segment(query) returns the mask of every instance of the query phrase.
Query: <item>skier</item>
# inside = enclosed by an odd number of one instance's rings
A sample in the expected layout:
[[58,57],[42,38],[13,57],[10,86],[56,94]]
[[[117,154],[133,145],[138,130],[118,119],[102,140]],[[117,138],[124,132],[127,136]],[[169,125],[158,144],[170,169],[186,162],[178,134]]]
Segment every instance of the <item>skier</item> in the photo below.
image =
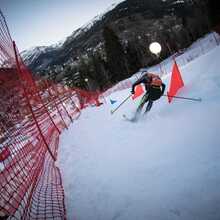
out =
[[153,101],[157,100],[164,94],[165,88],[166,87],[159,76],[155,74],[151,73],[145,73],[143,76],[132,85],[132,89],[131,93],[134,94],[135,92],[135,87],[139,84],[143,83],[145,86],[146,93],[145,94],[142,98],[140,103],[135,114],[134,120],[138,119],[137,118],[140,114],[144,105],[148,102],[145,112],[146,113],[150,110],[153,104]]

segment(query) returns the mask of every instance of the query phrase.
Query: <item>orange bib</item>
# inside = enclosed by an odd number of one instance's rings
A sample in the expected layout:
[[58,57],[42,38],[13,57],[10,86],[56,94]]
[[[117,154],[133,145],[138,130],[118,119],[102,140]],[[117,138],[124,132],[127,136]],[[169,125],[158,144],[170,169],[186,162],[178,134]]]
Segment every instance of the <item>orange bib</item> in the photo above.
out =
[[151,86],[155,86],[158,87],[162,86],[162,81],[158,75],[153,74],[149,74],[149,75],[151,78],[151,84],[150,82]]

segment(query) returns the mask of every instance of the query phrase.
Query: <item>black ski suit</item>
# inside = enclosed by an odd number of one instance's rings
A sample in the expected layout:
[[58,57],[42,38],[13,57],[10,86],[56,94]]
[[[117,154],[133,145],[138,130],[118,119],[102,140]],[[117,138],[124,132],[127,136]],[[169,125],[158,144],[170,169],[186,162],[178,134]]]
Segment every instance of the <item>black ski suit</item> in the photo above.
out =
[[153,101],[158,100],[164,93],[166,87],[164,83],[161,84],[161,86],[156,86],[151,84],[152,82],[152,74],[149,74],[147,73],[138,80],[132,85],[132,91],[130,91],[134,94],[135,89],[134,91],[136,85],[143,83],[145,86],[146,93],[145,94],[142,98],[140,105],[138,107],[136,114],[136,116],[141,113],[142,107],[143,109],[144,104],[148,102],[148,104],[146,108],[145,113],[149,111],[150,111],[151,108],[153,104]]

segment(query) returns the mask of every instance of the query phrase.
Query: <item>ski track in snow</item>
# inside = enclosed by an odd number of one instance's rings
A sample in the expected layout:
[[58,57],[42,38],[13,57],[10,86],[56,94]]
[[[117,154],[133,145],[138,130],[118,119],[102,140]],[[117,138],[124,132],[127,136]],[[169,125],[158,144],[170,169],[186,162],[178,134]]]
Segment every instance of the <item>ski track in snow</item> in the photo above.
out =
[[[151,112],[138,123],[131,123],[123,120],[123,114],[132,116],[140,99],[127,102],[112,116],[109,111],[116,106],[106,104],[96,108],[88,108],[83,111],[81,117],[70,126],[62,135],[59,150],[59,165],[61,169],[65,191],[65,200],[67,207],[68,219],[79,220],[168,220],[176,219],[186,220],[220,220],[220,134],[219,130],[220,120],[219,114],[220,110],[220,48],[219,46],[208,53],[198,58],[181,68],[180,67],[185,86],[178,95],[190,97],[202,97],[203,102],[194,102],[183,100],[174,100],[173,104],[168,104],[166,98],[162,98],[153,105]],[[119,103],[130,94],[130,89],[114,93],[111,97],[116,98]],[[164,82],[168,85],[169,76]]]

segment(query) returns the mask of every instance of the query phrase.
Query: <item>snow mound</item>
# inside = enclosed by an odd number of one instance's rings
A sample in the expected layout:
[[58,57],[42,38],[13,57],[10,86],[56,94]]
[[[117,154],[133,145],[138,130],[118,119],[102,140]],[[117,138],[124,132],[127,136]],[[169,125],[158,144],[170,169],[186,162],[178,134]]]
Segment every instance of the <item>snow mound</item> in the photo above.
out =
[[[82,112],[81,117],[76,121],[63,133],[59,150],[59,165],[63,177],[68,215],[68,219],[87,220],[96,220],[100,219],[111,220],[166,220],[178,219],[187,220],[196,219],[205,220],[210,219],[214,220],[220,219],[220,162],[220,146],[219,129],[220,119],[219,115],[220,109],[220,64],[219,60],[220,52],[219,46],[208,53],[196,59],[180,68],[185,86],[178,95],[190,97],[201,97],[203,102],[194,102],[176,99],[172,104],[168,104],[166,98],[162,98],[154,103],[151,112],[138,123],[131,123],[124,120],[122,116],[125,112],[129,117],[134,113],[140,99],[135,101],[129,100],[112,116],[109,111],[129,95],[130,89],[115,93],[106,99],[106,104],[96,108],[88,108]],[[110,97],[119,101],[115,105],[108,104]],[[166,75],[163,80],[168,86],[170,75]]]

